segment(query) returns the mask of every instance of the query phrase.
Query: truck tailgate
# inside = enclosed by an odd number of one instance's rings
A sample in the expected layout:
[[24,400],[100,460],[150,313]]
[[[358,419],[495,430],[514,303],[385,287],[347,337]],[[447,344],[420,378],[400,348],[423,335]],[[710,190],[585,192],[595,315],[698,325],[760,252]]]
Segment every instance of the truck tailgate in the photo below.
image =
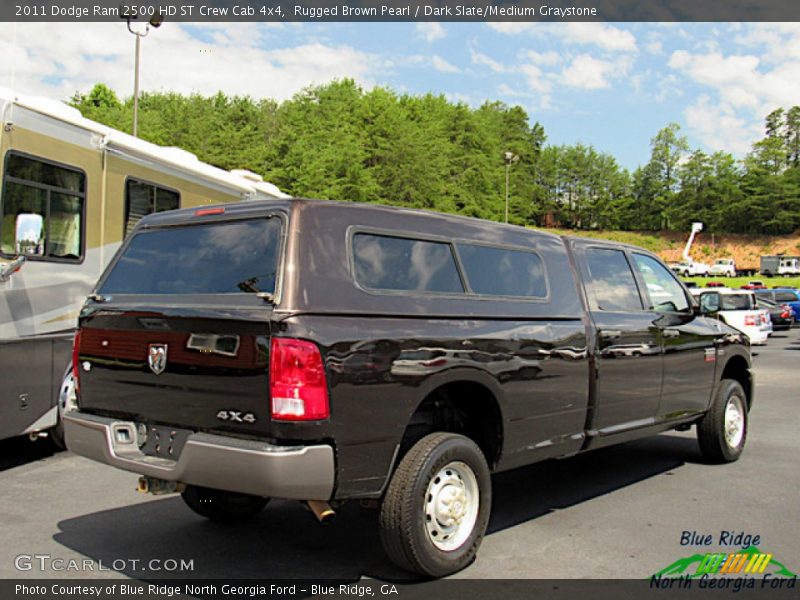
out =
[[191,309],[144,307],[104,307],[84,318],[81,329],[78,360],[81,410],[148,423],[159,423],[200,430],[234,431],[259,435],[268,434],[270,419],[268,370],[269,362],[269,316],[271,309],[266,306],[260,309]]

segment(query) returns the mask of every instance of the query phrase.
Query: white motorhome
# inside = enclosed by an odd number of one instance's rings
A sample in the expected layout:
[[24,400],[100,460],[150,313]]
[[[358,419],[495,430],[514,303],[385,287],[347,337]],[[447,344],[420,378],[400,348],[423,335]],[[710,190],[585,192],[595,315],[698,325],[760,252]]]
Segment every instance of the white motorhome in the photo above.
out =
[[[23,97],[0,88],[2,183],[0,190],[0,439],[27,434],[33,437],[51,429],[57,438],[59,417],[59,391],[70,357],[73,334],[80,306],[125,236],[144,215],[162,210],[249,200],[288,197],[277,188],[249,171],[226,171],[201,162],[194,155],[176,148],[161,147],[83,118],[75,108],[51,100]],[[61,389],[62,401],[69,390]]]

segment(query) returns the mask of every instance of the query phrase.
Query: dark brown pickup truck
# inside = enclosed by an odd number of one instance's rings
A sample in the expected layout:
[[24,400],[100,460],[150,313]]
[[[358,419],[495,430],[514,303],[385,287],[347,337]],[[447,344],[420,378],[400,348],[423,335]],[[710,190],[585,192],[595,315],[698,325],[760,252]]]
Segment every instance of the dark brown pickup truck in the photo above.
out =
[[420,211],[310,200],[289,200],[160,213],[144,218],[115,257],[82,311],[72,368],[79,389],[77,406],[65,416],[66,441],[73,452],[141,475],[140,488],[157,493],[180,492],[191,509],[211,519],[239,520],[262,509],[270,497],[304,500],[323,521],[346,499],[381,500],[381,536],[390,559],[410,570],[437,577],[459,570],[475,557],[490,517],[492,473],[696,424],[701,452],[711,463],[736,460],[744,448],[754,387],[748,342],[741,333],[701,314],[685,288],[656,256],[638,248],[601,241],[563,237],[513,226]]

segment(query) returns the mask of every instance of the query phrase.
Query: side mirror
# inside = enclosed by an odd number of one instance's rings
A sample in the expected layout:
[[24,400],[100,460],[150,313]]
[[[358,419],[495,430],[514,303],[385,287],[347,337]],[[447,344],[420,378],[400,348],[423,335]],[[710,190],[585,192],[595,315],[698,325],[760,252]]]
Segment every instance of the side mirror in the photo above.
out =
[[22,213],[17,216],[16,221],[16,233],[15,242],[17,254],[23,256],[43,256],[45,250],[44,221],[42,216],[38,214],[28,213]]

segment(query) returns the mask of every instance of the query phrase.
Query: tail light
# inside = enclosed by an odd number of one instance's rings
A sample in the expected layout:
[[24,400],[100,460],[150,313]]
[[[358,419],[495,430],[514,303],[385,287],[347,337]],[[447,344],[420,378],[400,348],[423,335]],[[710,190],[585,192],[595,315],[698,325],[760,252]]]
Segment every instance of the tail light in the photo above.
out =
[[758,324],[757,321],[757,315],[745,315],[744,321],[744,325],[747,326],[755,326]]
[[79,389],[79,357],[80,349],[81,331],[79,328],[75,334],[73,343],[72,354],[72,375],[75,382],[75,389]]
[[214,207],[212,208],[205,208],[197,209],[194,214],[196,217],[225,214],[225,207]]
[[330,415],[328,390],[324,366],[319,348],[312,342],[290,338],[272,338],[270,357],[270,381],[271,415],[273,419],[283,421],[299,421],[327,419]]

